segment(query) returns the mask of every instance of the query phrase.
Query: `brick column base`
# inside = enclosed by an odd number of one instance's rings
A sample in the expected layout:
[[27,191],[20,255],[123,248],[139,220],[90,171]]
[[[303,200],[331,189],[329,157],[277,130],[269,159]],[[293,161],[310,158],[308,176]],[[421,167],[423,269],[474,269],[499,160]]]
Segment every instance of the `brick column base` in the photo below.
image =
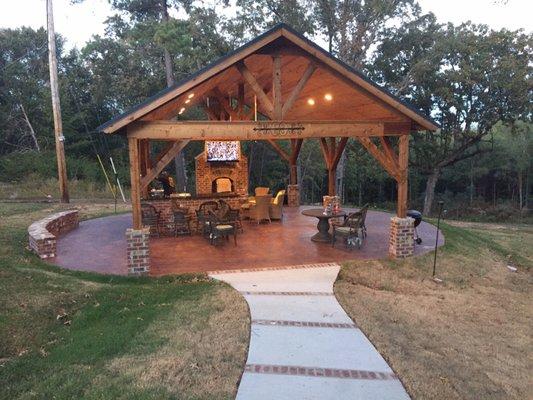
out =
[[414,254],[414,221],[411,217],[403,218],[395,217],[391,218],[389,248],[389,255],[393,258],[403,258],[411,256]]
[[149,249],[150,229],[148,226],[141,229],[135,229],[129,228],[126,230],[127,252],[128,275],[141,275],[148,274],[150,270],[150,253]]
[[291,207],[298,207],[300,206],[299,185],[289,184],[287,188],[288,206]]

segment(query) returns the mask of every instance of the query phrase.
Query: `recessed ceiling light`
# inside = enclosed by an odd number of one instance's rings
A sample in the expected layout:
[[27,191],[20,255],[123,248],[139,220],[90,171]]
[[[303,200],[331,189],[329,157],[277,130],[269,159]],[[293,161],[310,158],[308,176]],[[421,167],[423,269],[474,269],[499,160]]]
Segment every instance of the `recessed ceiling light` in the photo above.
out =
[[194,93],[192,93],[188,95],[188,99],[190,99],[194,97]]
[[186,101],[185,99],[185,104],[191,103],[189,102],[192,100],[188,99]]
[[180,116],[182,113],[183,115],[184,110],[185,112],[185,107],[182,107],[179,111]]
[[307,101],[307,102],[310,106],[314,106],[315,104],[315,100],[313,98],[309,98]]
[[330,101],[334,98],[333,97],[330,93],[326,93],[324,96],[324,98],[326,101]]

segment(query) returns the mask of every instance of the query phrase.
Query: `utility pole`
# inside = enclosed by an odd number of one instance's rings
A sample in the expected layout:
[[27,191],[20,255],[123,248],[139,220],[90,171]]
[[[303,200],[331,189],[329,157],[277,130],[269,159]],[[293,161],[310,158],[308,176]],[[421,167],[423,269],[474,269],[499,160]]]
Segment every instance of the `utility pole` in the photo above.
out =
[[47,0],[47,24],[49,60],[50,84],[54,123],[55,137],[56,152],[58,171],[58,176],[62,203],[69,203],[69,197],[67,183],[66,161],[64,151],[64,137],[62,127],[61,112],[59,95],[56,50],[56,46],[53,16],[53,4],[52,0]]

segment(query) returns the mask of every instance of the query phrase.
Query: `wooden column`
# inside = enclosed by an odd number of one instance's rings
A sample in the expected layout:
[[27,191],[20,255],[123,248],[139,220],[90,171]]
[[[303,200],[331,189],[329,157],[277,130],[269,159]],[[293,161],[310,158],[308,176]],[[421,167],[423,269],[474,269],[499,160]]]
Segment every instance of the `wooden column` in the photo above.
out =
[[273,93],[273,116],[275,120],[282,120],[282,106],[283,108],[282,99],[282,95],[281,88],[282,84],[281,71],[281,55],[277,54],[273,56],[273,85],[272,89]]
[[336,138],[332,137],[328,141],[325,137],[320,139],[321,147],[325,162],[328,173],[328,196],[335,196],[336,178],[336,169],[347,142],[348,138],[346,137],[341,138],[337,144]]
[[397,182],[397,217],[404,218],[406,217],[408,197],[408,169],[409,147],[409,135],[403,135],[399,137],[399,143],[398,141],[399,149],[398,162],[399,170]]
[[133,219],[133,229],[142,229],[141,211],[140,178],[139,147],[139,140],[134,138],[128,138],[129,156],[130,175],[131,185],[131,199]]
[[[150,148],[150,144],[149,139],[143,139],[139,140],[139,144],[140,152],[139,156],[140,160],[140,173],[142,177],[146,176],[147,172],[151,169]],[[148,186],[141,188],[141,194],[143,198],[148,198],[148,194],[149,188]]]
[[301,147],[304,139],[291,139],[290,144],[291,142],[291,154],[289,160],[290,172],[290,176],[289,183],[292,185],[298,185],[297,165],[297,161]]

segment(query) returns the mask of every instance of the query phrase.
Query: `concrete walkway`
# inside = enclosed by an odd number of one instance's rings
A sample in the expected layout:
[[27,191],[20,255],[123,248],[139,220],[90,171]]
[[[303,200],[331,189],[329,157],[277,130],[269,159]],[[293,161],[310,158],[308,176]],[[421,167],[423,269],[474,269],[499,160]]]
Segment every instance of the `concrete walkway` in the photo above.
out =
[[249,305],[252,320],[250,345],[247,363],[237,394],[237,400],[249,400],[270,399],[274,400],[317,399],[325,400],[360,399],[410,399],[400,382],[385,361],[366,337],[357,327],[340,306],[333,293],[333,285],[340,268],[338,264],[314,264],[270,270],[249,270],[211,273],[212,277],[226,282],[242,293]]

